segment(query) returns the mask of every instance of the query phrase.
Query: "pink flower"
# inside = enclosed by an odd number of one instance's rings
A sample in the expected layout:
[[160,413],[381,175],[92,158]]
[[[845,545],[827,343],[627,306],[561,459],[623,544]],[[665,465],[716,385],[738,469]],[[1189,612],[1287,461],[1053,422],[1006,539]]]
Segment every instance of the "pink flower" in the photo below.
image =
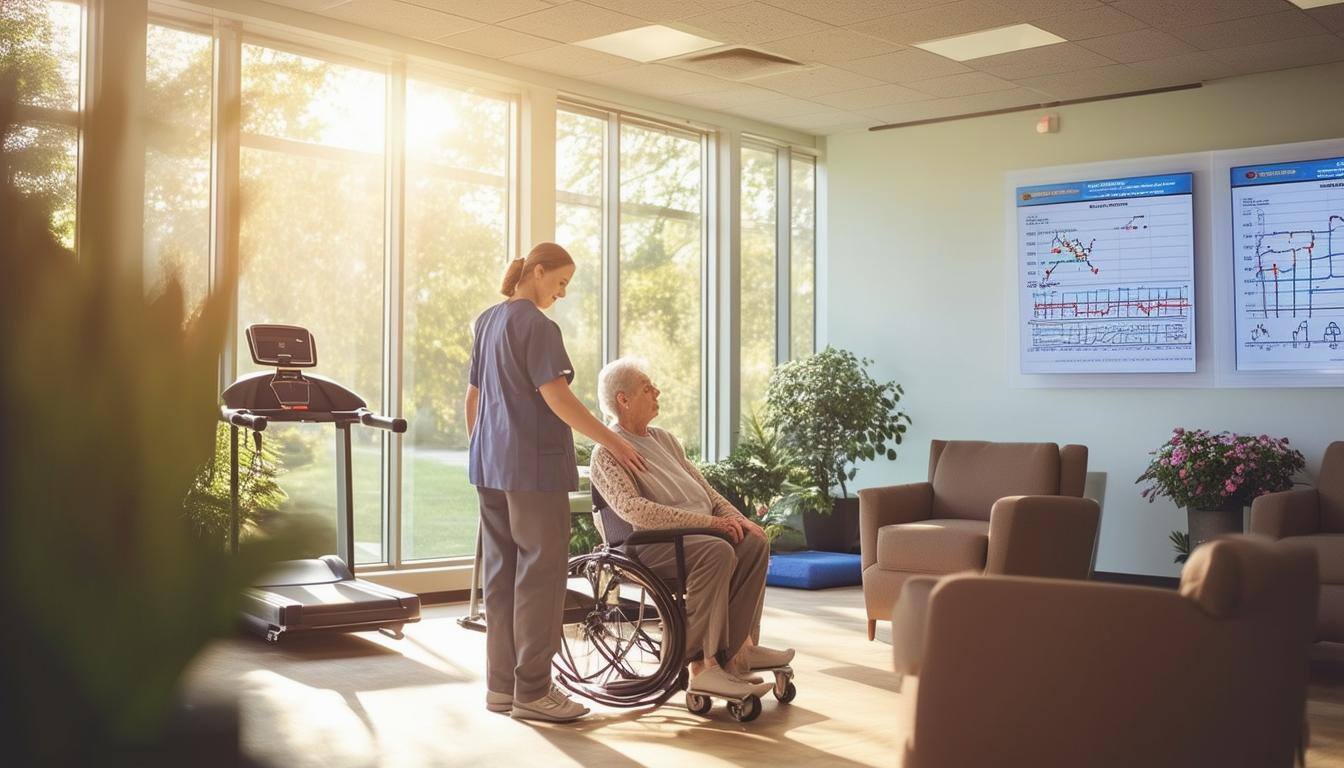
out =
[[1179,472],[1179,477],[1183,479],[1187,476],[1187,470],[1183,468]]

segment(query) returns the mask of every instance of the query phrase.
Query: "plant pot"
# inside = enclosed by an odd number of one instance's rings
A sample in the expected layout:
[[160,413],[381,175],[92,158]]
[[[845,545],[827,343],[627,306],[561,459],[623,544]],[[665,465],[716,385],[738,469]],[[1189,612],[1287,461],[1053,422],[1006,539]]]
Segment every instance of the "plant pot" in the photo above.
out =
[[1187,508],[1188,527],[1191,551],[1201,544],[1210,539],[1221,535],[1239,533],[1243,532],[1243,508],[1240,503],[1232,502],[1219,509],[1206,510],[1191,508]]
[[833,503],[832,511],[828,514],[808,510],[803,512],[803,527],[808,549],[820,551],[858,553],[860,545],[859,520],[859,501],[857,497],[831,499]]

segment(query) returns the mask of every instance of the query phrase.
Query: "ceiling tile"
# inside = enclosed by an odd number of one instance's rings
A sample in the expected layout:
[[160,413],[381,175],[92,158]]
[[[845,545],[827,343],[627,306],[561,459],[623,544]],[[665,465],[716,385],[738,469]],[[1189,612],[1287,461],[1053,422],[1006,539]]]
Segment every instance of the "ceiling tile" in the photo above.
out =
[[893,52],[902,47],[897,44],[846,29],[835,28],[774,41],[765,46],[770,51],[806,63],[840,64],[852,60]]
[[903,105],[898,105],[872,110],[864,110],[865,114],[884,123],[895,123],[981,113],[1037,105],[1054,100],[1045,94],[1023,87],[1019,87],[1012,90],[933,100]]
[[832,67],[823,66],[814,69],[762,78],[752,82],[755,85],[790,95],[804,98],[860,88],[882,85],[882,81],[852,72]]
[[686,18],[685,23],[708,33],[710,37],[732,43],[760,43],[827,29],[829,25],[816,20],[757,2],[748,3]]
[[1140,19],[1155,27],[1166,29],[1171,27],[1204,24],[1283,11],[1287,6],[1286,0],[1111,0],[1110,5],[1117,10]]
[[754,105],[766,101],[779,99],[779,93],[767,89],[744,85],[736,85],[731,88],[723,90],[682,95],[679,100],[685,103],[707,109],[718,110],[724,110],[730,107],[740,107],[746,105]]
[[545,49],[506,57],[505,61],[521,66],[570,77],[582,77],[606,71],[628,67],[636,63],[631,60],[582,47],[569,45],[560,45]]
[[1140,30],[1079,41],[1079,45],[1121,63],[1126,63],[1151,59],[1165,58],[1195,51],[1194,47],[1164,32],[1149,28]]
[[1005,26],[1022,21],[1021,14],[992,0],[959,0],[959,1],[924,9],[898,14],[862,24],[857,27],[865,33],[900,43],[915,43]]
[[901,12],[912,11],[945,3],[949,0],[765,0],[770,5],[834,25],[842,26],[875,19]]
[[929,94],[896,84],[884,84],[871,87],[817,96],[814,100],[828,106],[849,110],[859,110],[889,105],[926,100],[930,98]]
[[906,82],[975,71],[965,65],[947,58],[920,49],[910,48],[887,54],[846,62],[842,65],[844,69],[890,82]]
[[645,20],[581,2],[570,2],[561,5],[501,22],[501,26],[560,42],[574,42],[648,25]]
[[813,114],[827,109],[826,105],[798,98],[786,97],[756,103],[749,105],[739,105],[725,109],[726,112],[772,121],[783,118],[807,114]]
[[440,38],[436,42],[458,49],[494,58],[501,58],[527,52],[550,48],[555,44],[551,41],[498,26],[485,26],[477,29]]
[[[701,0],[585,0],[585,2],[608,9],[654,22],[670,22],[711,11],[720,6]],[[734,0],[735,5],[742,0]]]
[[346,0],[269,0],[272,4],[284,6],[300,10],[316,12],[344,2]]
[[1344,60],[1344,39],[1331,35],[1321,35],[1312,37],[1278,41],[1218,50],[1212,53],[1232,68],[1235,74],[1245,74],[1319,64]]
[[1021,16],[1022,20],[1027,21],[1068,13],[1081,12],[1094,10],[1104,7],[1103,3],[1110,0],[996,0],[999,4]]
[[836,110],[780,120],[779,123],[785,126],[810,133],[819,134],[825,134],[842,131],[863,129],[869,127],[873,121],[862,115]]
[[1144,90],[1159,86],[1151,73],[1116,64],[1108,66],[1053,74],[1023,79],[1017,82],[1023,85],[1061,99],[1073,99]]
[[541,0],[406,0],[407,2],[435,10],[488,23],[494,23],[518,16],[549,8],[549,5]]
[[1147,27],[1144,22],[1108,7],[1101,7],[1096,9],[1076,12],[1042,18],[1031,22],[1036,26],[1069,40],[1078,40],[1137,30]]
[[1236,73],[1236,68],[1228,64],[1213,53],[1201,51],[1169,57],[1133,62],[1128,64],[1131,68],[1145,72],[1164,84],[1173,84],[1202,82],[1230,76]]
[[586,80],[600,84],[663,97],[676,96],[689,93],[718,91],[730,84],[720,79],[657,64],[642,64],[636,66],[585,76]]
[[1318,8],[1307,11],[1316,21],[1329,29],[1338,33],[1344,33],[1344,4]]
[[1279,13],[1169,30],[1175,36],[1201,49],[1209,50],[1311,36],[1327,32],[1322,26],[1309,16],[1296,10]]
[[394,0],[350,0],[323,12],[326,15],[368,27],[382,30],[417,39],[430,40],[482,26],[479,22]]
[[1013,83],[983,72],[971,72],[908,83],[909,87],[940,98],[963,96],[1013,89],[1017,86]]
[[1026,78],[1114,64],[1110,59],[1072,43],[1061,43],[971,60],[965,63],[978,70],[984,71],[1007,80],[1020,80]]

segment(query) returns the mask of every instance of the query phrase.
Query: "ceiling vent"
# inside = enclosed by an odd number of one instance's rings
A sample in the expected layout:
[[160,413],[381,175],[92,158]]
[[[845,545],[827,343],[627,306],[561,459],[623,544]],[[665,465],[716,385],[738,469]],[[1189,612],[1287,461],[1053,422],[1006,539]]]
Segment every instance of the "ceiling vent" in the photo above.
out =
[[730,80],[743,81],[799,70],[805,66],[800,62],[782,56],[746,47],[732,47],[705,52],[698,52],[664,60],[679,67]]

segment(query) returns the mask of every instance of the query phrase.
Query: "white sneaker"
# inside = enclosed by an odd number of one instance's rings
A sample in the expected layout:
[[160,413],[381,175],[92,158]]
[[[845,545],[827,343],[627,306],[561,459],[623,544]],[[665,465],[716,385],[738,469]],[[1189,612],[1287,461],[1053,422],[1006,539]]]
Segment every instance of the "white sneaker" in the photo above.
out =
[[486,707],[488,711],[499,713],[507,713],[512,709],[513,701],[512,693],[503,693],[492,691],[487,691],[486,703]]
[[705,669],[690,679],[687,690],[692,693],[714,695],[722,697],[740,699],[750,695],[762,696],[773,688],[773,683],[750,683],[717,666],[704,668]]
[[747,661],[751,669],[770,669],[784,666],[790,663],[794,657],[795,653],[794,649],[777,650],[757,645],[749,648],[746,655]]
[[550,691],[539,699],[529,702],[513,702],[510,714],[514,719],[522,719],[555,722],[569,722],[590,714],[588,708],[574,701],[552,682]]

